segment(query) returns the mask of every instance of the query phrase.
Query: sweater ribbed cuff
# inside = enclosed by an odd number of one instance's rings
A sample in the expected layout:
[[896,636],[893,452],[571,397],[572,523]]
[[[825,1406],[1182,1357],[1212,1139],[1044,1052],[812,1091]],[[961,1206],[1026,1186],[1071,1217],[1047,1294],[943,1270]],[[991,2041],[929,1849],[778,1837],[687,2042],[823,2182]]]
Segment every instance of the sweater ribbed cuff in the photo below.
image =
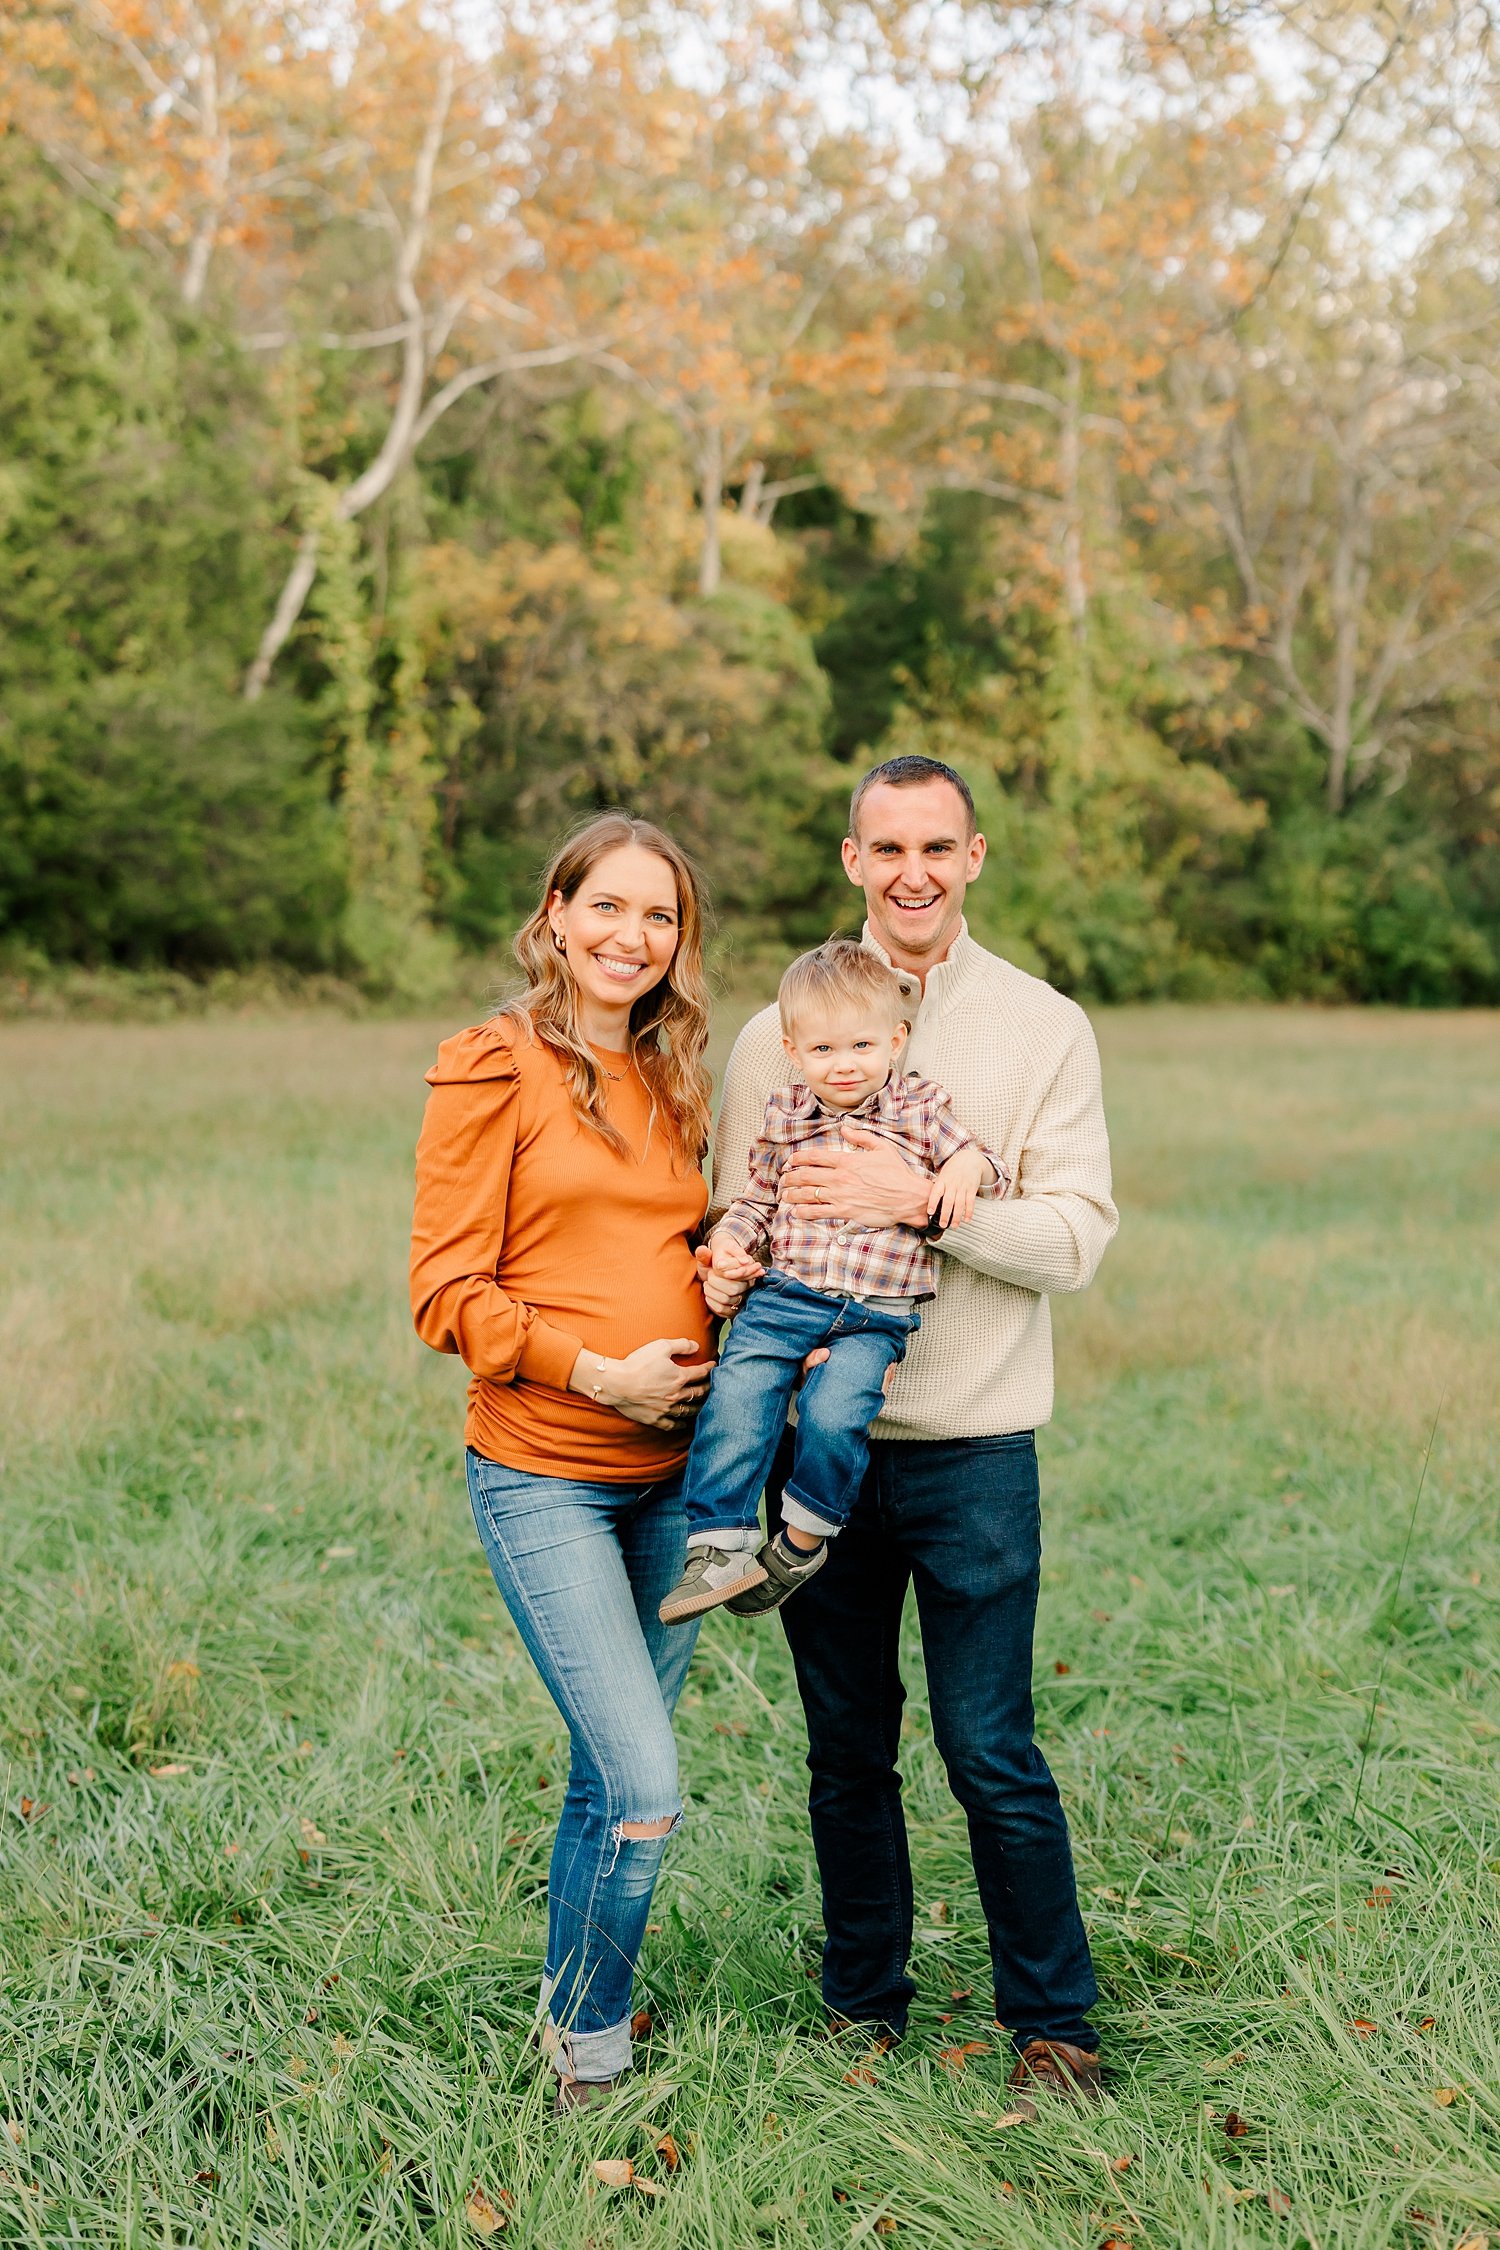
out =
[[568,1389],[574,1365],[584,1347],[580,1339],[535,1317],[529,1325],[516,1364],[517,1377],[527,1380],[542,1383],[560,1390]]

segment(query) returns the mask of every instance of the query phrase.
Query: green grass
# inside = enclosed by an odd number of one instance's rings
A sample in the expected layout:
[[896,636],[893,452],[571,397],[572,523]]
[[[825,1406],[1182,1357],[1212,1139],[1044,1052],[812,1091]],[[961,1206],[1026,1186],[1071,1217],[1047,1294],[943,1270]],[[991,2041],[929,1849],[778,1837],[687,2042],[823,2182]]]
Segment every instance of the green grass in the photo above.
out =
[[[435,1026],[326,1021],[0,1028],[4,1603],[0,1611],[0,2121],[0,2239],[36,2243],[288,2245],[475,2241],[464,2205],[476,2181],[533,2250],[860,2243],[1072,2247],[1453,2245],[1500,2227],[1500,1586],[1494,1397],[1500,1362],[1500,1024],[1491,1018],[1161,1011],[1102,1023],[1125,1226],[1093,1293],[1058,1309],[1061,1414],[1042,1442],[1049,1556],[1037,1654],[1042,1738],[1065,1792],[1100,1970],[1112,2101],[1010,2128],[963,1827],[931,1744],[915,1641],[904,1761],[918,1880],[920,2013],[902,2054],[872,2063],[816,2039],[818,1911],[804,1816],[800,1719],[779,1633],[711,1622],[681,1720],[690,1818],[668,1859],[642,1980],[656,2022],[631,2093],[607,2114],[555,2125],[526,2047],[563,1732],[511,1635],[468,1522],[460,1471],[461,1375],[410,1337],[401,1278],[412,1144]],[[622,2155],[665,2193],[598,2186],[593,2161]],[[667,2128],[685,2154],[674,2174],[652,2145]]]

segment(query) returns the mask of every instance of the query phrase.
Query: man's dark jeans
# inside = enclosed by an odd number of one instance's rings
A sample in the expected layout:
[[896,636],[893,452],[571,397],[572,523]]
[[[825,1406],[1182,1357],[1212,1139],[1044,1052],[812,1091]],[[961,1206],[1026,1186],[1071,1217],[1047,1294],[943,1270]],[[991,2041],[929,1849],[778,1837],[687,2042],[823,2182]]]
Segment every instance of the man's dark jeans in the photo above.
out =
[[[834,2014],[901,2033],[915,1988],[906,1970],[914,1931],[912,1882],[897,1760],[905,1690],[898,1669],[898,1633],[908,1580],[915,1585],[936,1745],[967,1820],[978,1889],[990,1936],[997,2016],[1018,2047],[1037,2035],[1094,2050],[1098,2041],[1085,2016],[1098,1995],[1077,1901],[1067,1827],[1055,1783],[1033,1739],[1032,1650],[1040,1565],[1039,1487],[1033,1434],[935,1442],[871,1441],[871,1465],[851,1517],[822,1570],[781,1611],[808,1723],[811,1823],[825,1906],[824,1998]],[[768,1490],[777,1495],[790,1467],[790,1446],[782,1447]]]

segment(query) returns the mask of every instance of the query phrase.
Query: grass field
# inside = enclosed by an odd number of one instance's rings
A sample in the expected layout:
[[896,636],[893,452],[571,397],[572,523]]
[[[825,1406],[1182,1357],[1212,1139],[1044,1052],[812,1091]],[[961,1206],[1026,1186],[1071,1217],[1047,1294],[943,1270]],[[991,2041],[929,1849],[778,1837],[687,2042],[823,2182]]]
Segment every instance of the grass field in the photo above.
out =
[[[1161,1010],[1102,1022],[1124,1227],[1091,1294],[1058,1310],[1061,1415],[1042,1441],[1049,1552],[1037,1657],[1042,1737],[1067,1799],[1101,1981],[1112,2098],[1100,2112],[1009,2126],[964,1835],[929,1737],[915,1644],[905,1766],[918,1878],[920,2017],[901,2054],[871,2063],[816,2038],[818,1911],[805,1826],[800,1719],[778,1631],[710,1623],[682,1713],[690,1819],[669,1856],[643,1972],[654,2028],[632,2091],[607,2113],[554,2124],[525,2046],[564,1741],[486,1577],[461,1491],[461,1371],[422,1352],[407,1328],[402,1270],[412,1144],[435,1026],[324,1021],[0,1028],[4,1601],[0,1613],[0,2241],[172,2245],[473,2244],[495,2221],[526,2250],[861,2244],[1149,2250],[1500,2243],[1500,1477],[1500,1020]],[[593,2163],[630,2156],[644,2184],[609,2190]]]

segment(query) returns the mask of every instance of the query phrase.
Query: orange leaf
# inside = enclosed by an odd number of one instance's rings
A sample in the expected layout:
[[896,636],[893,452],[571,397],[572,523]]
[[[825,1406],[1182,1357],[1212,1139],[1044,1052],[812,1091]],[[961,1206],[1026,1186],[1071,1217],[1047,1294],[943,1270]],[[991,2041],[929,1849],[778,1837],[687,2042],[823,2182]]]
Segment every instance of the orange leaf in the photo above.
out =
[[1459,2089],[1451,2087],[1441,2087],[1434,2090],[1433,2099],[1438,2106],[1446,2108],[1452,2106],[1458,2098]]
[[1244,2138],[1249,2132],[1249,2127],[1241,2115],[1236,2110],[1231,2110],[1226,2115],[1223,2122],[1223,2130],[1230,2139]]
[[1346,2028],[1360,2038],[1367,2038],[1379,2028],[1373,2020],[1365,2018],[1356,2018],[1347,2023]]
[[977,2040],[971,2040],[941,2050],[938,2059],[943,2066],[955,2072],[964,2070],[967,2066],[967,2059],[970,2055],[989,2051],[989,2042]]
[[497,2208],[477,2181],[472,2187],[464,2208],[469,2224],[477,2234],[487,2239],[504,2229],[508,2224],[507,2216]]
[[653,2017],[649,2010],[644,2008],[636,2011],[632,2017],[630,2027],[632,2040],[640,2040],[648,2036],[653,2027]]
[[862,2067],[856,2067],[844,2073],[844,2082],[852,2085],[861,2084],[872,2086],[877,2084],[875,2071]]
[[681,2161],[679,2149],[674,2137],[670,2132],[665,2132],[654,2144],[656,2153],[660,2155],[667,2170],[672,2173],[677,2170]]
[[1373,1887],[1365,1902],[1367,1908],[1382,1909],[1392,1904],[1393,1892],[1388,1885],[1381,1884]]
[[604,2185],[613,2188],[633,2184],[635,2177],[634,2164],[628,2159],[601,2159],[593,2162],[594,2177]]

